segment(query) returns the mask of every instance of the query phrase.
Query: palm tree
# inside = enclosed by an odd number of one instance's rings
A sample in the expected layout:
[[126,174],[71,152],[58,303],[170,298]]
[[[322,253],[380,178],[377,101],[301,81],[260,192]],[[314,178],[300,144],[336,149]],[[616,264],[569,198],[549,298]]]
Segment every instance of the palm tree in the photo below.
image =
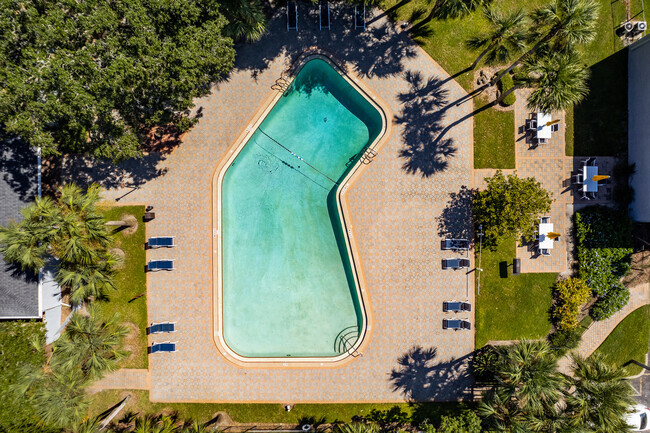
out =
[[529,341],[523,340],[511,346],[503,346],[496,349],[498,357],[494,367],[495,383],[491,390],[486,393],[479,409],[479,413],[491,427],[504,431],[518,431],[522,429],[530,431],[555,431],[562,427],[562,413],[557,409],[565,379],[557,372],[557,360],[546,341]]
[[586,359],[575,355],[573,357],[573,377],[566,377],[572,387],[572,392],[566,392],[565,399],[572,426],[589,428],[595,426],[594,431],[601,433],[610,433],[630,431],[625,422],[625,415],[634,402],[632,395],[632,388],[623,380],[626,374],[624,369],[610,365],[597,353]]
[[56,280],[60,286],[70,291],[70,300],[73,305],[79,305],[92,298],[96,299],[104,297],[108,289],[117,290],[113,280],[114,267],[117,263],[117,258],[109,253],[103,254],[104,259],[100,262],[82,267],[72,266],[60,266],[56,276]]
[[345,424],[342,425],[338,424],[335,427],[335,433],[377,433],[378,427],[374,424],[368,424],[356,422],[355,423]]
[[232,37],[235,42],[239,42],[244,41],[250,43],[258,41],[266,32],[267,26],[267,19],[263,9],[263,6],[260,0],[227,0],[225,13],[229,21],[224,30],[224,34]]
[[19,382],[11,386],[10,390],[19,398],[28,399],[43,424],[61,428],[71,428],[79,423],[85,416],[89,404],[85,397],[84,388],[87,384],[87,380],[78,368],[67,369],[43,367],[36,367],[29,365],[24,365],[21,369]]
[[136,418],[135,427],[132,433],[174,433],[176,429],[175,425],[177,420],[169,416],[165,415],[159,416],[147,415],[140,418]]
[[532,47],[507,68],[495,77],[491,81],[492,86],[499,81],[503,75],[510,72],[533,54],[553,41],[557,47],[564,47],[587,43],[592,40],[595,35],[595,28],[599,10],[599,5],[593,0],[556,0],[534,11],[531,15],[533,31],[529,37],[536,42]]
[[120,317],[116,314],[106,321],[102,321],[97,318],[94,307],[89,307],[89,316],[74,312],[64,334],[54,344],[54,355],[52,359],[52,366],[67,369],[79,368],[85,376],[91,379],[100,379],[104,373],[114,371],[117,367],[117,363],[129,354],[120,348],[123,338],[128,332],[127,328],[119,324]]
[[486,3],[486,0],[437,0],[434,9],[436,17],[444,19],[451,18],[457,18],[468,14]]
[[520,9],[514,11],[506,14],[501,14],[497,12],[491,7],[484,7],[483,14],[488,21],[490,26],[489,32],[481,35],[470,38],[467,42],[467,46],[473,49],[483,49],[483,50],[468,69],[473,70],[486,55],[487,64],[501,64],[507,61],[513,53],[520,52],[525,48],[526,38],[526,33],[521,29],[526,19],[526,14]]
[[580,64],[577,55],[573,50],[566,52],[553,51],[549,55],[535,56],[525,63],[523,69],[526,75],[523,82],[534,89],[528,100],[528,108],[535,111],[550,112],[562,110],[583,100],[589,91],[587,83],[589,76],[589,71],[585,65]]

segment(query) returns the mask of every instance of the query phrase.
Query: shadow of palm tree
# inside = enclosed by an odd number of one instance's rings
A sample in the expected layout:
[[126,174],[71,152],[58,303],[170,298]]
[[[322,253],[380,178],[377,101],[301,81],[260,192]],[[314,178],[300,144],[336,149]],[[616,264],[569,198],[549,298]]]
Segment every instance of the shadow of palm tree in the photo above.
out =
[[474,189],[471,189],[463,185],[459,191],[450,193],[447,205],[438,218],[438,235],[443,238],[466,239],[470,241],[470,247],[473,243],[473,232],[471,223],[472,211],[472,201],[476,192]]
[[468,398],[471,396],[471,386],[473,382],[469,369],[469,355],[457,359],[453,359],[443,362],[436,362],[437,354],[437,348],[424,348],[420,346],[415,346],[398,359],[398,366],[391,371],[390,378],[393,387],[393,391],[402,393],[406,400],[414,402],[421,402],[437,400],[448,400]]
[[409,92],[398,94],[398,99],[403,107],[401,114],[395,117],[395,122],[403,126],[402,135],[406,147],[400,151],[400,156],[406,160],[403,167],[408,174],[420,173],[424,177],[428,177],[440,171],[447,169],[450,158],[454,156],[457,150],[452,139],[436,140],[438,134],[443,128],[441,123],[445,116],[444,111],[439,110],[447,103],[448,90],[442,87],[443,81],[436,77],[424,79],[421,73],[409,71],[405,73],[405,79],[410,85]]

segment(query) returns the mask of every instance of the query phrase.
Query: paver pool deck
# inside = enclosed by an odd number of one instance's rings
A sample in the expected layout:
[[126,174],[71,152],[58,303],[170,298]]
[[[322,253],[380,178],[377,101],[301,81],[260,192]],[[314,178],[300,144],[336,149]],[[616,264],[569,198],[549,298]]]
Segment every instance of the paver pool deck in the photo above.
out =
[[[126,388],[138,377],[140,387],[150,386],[150,400],[170,402],[304,402],[441,401],[471,398],[471,378],[467,368],[467,359],[474,347],[474,331],[442,331],[442,318],[455,316],[441,312],[443,300],[474,300],[473,272],[441,270],[441,259],[454,256],[441,251],[441,239],[458,231],[471,231],[469,216],[444,223],[443,215],[452,194],[472,185],[473,145],[471,118],[454,126],[439,143],[435,138],[438,130],[471,112],[471,102],[456,106],[453,102],[466,94],[429,56],[381,15],[370,19],[366,31],[353,31],[351,7],[332,7],[332,31],[318,31],[317,7],[300,4],[299,32],[287,32],[283,12],[270,23],[270,33],[259,43],[239,49],[235,70],[206,97],[196,102],[203,114],[199,124],[185,136],[181,145],[165,155],[153,154],[119,169],[67,167],[73,178],[112,176],[104,179],[107,201],[122,204],[139,203],[153,206],[157,217],[147,224],[147,236],[175,235],[177,248],[149,250],[148,259],[176,258],[175,271],[147,274],[148,321],[176,321],[177,332],[155,339],[176,341],[177,353],[149,355],[149,371],[119,371],[95,384],[95,389]],[[339,368],[241,368],[226,360],[216,348],[213,338],[211,260],[212,250],[211,188],[213,171],[271,91],[271,86],[306,48],[317,46],[327,51],[389,105],[393,113],[386,113],[394,127],[386,144],[348,190],[354,237],[358,245],[374,324],[362,355]],[[473,313],[457,315],[473,322]]]

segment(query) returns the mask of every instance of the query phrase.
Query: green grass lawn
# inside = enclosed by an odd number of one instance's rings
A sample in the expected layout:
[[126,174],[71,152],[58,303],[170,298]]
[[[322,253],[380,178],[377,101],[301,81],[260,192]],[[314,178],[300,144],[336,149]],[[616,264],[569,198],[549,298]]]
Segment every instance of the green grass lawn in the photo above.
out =
[[[181,419],[195,419],[201,422],[206,422],[212,419],[216,412],[225,411],[235,422],[248,423],[301,423],[305,422],[310,424],[325,423],[331,423],[336,421],[350,422],[353,416],[358,415],[368,417],[373,409],[380,411],[395,411],[405,413],[412,422],[418,424],[426,419],[437,422],[442,415],[457,413],[463,409],[473,407],[463,404],[446,402],[413,404],[405,403],[341,404],[296,404],[289,413],[279,404],[235,404],[213,403],[150,403],[148,391],[127,391],[133,396],[122,413],[132,410],[150,414],[176,412]],[[91,395],[91,416],[98,415],[121,401],[128,392],[123,391],[111,390],[101,392]]]
[[123,323],[130,327],[134,328],[130,336],[125,340],[127,348],[133,354],[121,363],[121,367],[128,368],[147,368],[148,364],[147,353],[147,337],[146,332],[147,318],[146,295],[134,300],[134,297],[146,292],[146,278],[144,270],[146,260],[144,247],[145,241],[145,227],[143,222],[144,206],[117,206],[106,208],[104,214],[107,220],[121,220],[122,215],[133,215],[139,224],[136,233],[127,235],[125,230],[116,231],[114,235],[117,247],[125,252],[124,267],[117,272],[115,279],[117,290],[108,294],[109,300],[99,300],[94,303],[102,317],[108,318],[117,312],[121,315]]
[[[515,256],[515,241],[511,238],[503,240],[494,252],[484,247],[481,259],[480,296],[477,292],[475,325],[476,333],[475,340],[476,348],[482,347],[490,340],[538,339],[546,336],[551,329],[549,315],[552,299],[552,287],[557,277],[557,273],[523,273],[518,276],[512,276],[512,261]],[[476,259],[478,264],[478,253]]]
[[[627,137],[626,127],[627,119],[627,70],[624,58],[626,51],[611,59],[607,59],[624,47],[614,30],[626,16],[623,1],[597,0],[600,5],[600,12],[595,40],[583,48],[583,60],[591,69],[590,96],[574,109],[568,110],[565,131],[567,155],[618,155],[626,151]],[[463,18],[448,20],[429,19],[429,12],[436,2],[424,0],[384,0],[379,4],[396,21],[406,20],[412,22],[416,31],[411,35],[432,58],[438,62],[462,87],[469,91],[473,88],[473,71],[466,71],[478,54],[465,46],[465,40],[486,30],[487,23],[479,9]],[[526,2],[515,0],[502,0],[492,4],[500,11],[511,10],[521,7],[528,11],[545,4],[548,0],[530,0]],[[493,142],[499,133],[491,130],[490,119],[485,116],[475,118],[475,131],[488,138],[483,143]],[[484,157],[485,152],[479,147],[482,143],[475,147],[475,161],[488,164]],[[641,0],[632,0],[631,15],[636,15],[641,9]],[[643,0],[646,11],[650,12],[650,0]],[[480,124],[487,120],[488,125]]]
[[[648,342],[650,338],[650,304],[637,309],[631,313],[622,321],[618,325],[613,331],[594,353],[599,353],[605,357],[610,363],[621,366],[632,360],[645,364],[645,354],[648,353]],[[639,374],[642,369],[639,365],[631,364],[625,367],[629,375]]]
[[[515,169],[514,111],[499,111],[491,108],[477,114],[474,119],[474,169],[486,168]],[[484,104],[485,100],[477,101],[477,106]]]

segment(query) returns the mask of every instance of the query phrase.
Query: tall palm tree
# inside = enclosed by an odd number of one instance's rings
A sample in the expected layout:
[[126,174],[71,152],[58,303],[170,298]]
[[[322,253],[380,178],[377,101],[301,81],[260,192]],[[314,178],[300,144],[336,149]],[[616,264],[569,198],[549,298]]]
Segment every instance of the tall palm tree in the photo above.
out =
[[533,57],[526,62],[523,68],[525,75],[523,82],[534,89],[528,100],[528,108],[536,111],[551,112],[565,109],[583,100],[589,91],[587,83],[589,76],[589,71],[584,65],[580,64],[577,54],[572,50],[565,52],[554,51],[547,55]]
[[106,321],[98,320],[94,307],[89,307],[89,316],[74,312],[64,334],[54,344],[54,355],[52,359],[52,366],[67,370],[68,369],[79,368],[89,379],[100,379],[105,372],[114,371],[117,367],[118,362],[126,357],[129,353],[120,348],[124,337],[128,332],[127,328],[119,324],[120,317],[116,314]]
[[60,286],[70,291],[70,300],[73,305],[79,305],[92,298],[96,299],[104,297],[108,290],[117,290],[113,280],[114,267],[117,263],[117,258],[109,253],[103,254],[104,259],[100,262],[82,267],[74,266],[60,266],[56,276],[56,280]]
[[159,416],[147,415],[143,417],[137,418],[136,417],[135,426],[133,433],[174,433],[176,430],[176,420],[168,415]]
[[10,387],[17,398],[24,398],[30,401],[42,423],[60,428],[71,428],[80,423],[85,416],[89,404],[85,397],[84,388],[87,384],[87,380],[78,368],[66,369],[59,368],[37,367],[26,365],[21,368],[20,381]]
[[346,424],[340,425],[342,424],[337,424],[334,429],[336,433],[377,433],[378,427],[374,424],[368,424],[357,422]]
[[520,9],[504,14],[496,12],[494,8],[485,6],[483,10],[484,17],[489,21],[490,28],[488,32],[471,38],[466,43],[468,47],[476,50],[483,49],[470,67],[470,71],[474,69],[485,56],[487,64],[501,64],[509,60],[512,54],[522,51],[526,45],[526,38],[527,36],[522,27],[526,20],[526,14]]
[[264,12],[262,4],[260,0],[228,0],[225,4],[225,13],[229,21],[224,30],[224,34],[232,37],[235,42],[245,42],[250,43],[258,41],[266,32],[267,28],[267,18]]
[[583,44],[592,40],[595,35],[595,28],[599,11],[599,4],[592,0],[554,0],[550,3],[532,12],[531,17],[533,23],[530,38],[535,41],[534,45],[507,68],[491,80],[492,85],[498,82],[502,76],[511,71],[529,57],[542,48],[553,42],[558,46],[571,46],[575,44]]
[[444,19],[451,18],[457,18],[466,15],[488,2],[485,0],[437,0],[434,9],[436,17]]
[[632,395],[633,389],[623,380],[626,375],[622,368],[613,366],[604,361],[603,357],[597,353],[586,359],[579,356],[573,356],[573,376],[567,378],[572,388],[566,392],[565,399],[568,412],[571,418],[570,422],[572,426],[577,427],[593,428],[600,433],[615,433],[629,431],[629,427],[625,424],[625,415],[634,402]]

